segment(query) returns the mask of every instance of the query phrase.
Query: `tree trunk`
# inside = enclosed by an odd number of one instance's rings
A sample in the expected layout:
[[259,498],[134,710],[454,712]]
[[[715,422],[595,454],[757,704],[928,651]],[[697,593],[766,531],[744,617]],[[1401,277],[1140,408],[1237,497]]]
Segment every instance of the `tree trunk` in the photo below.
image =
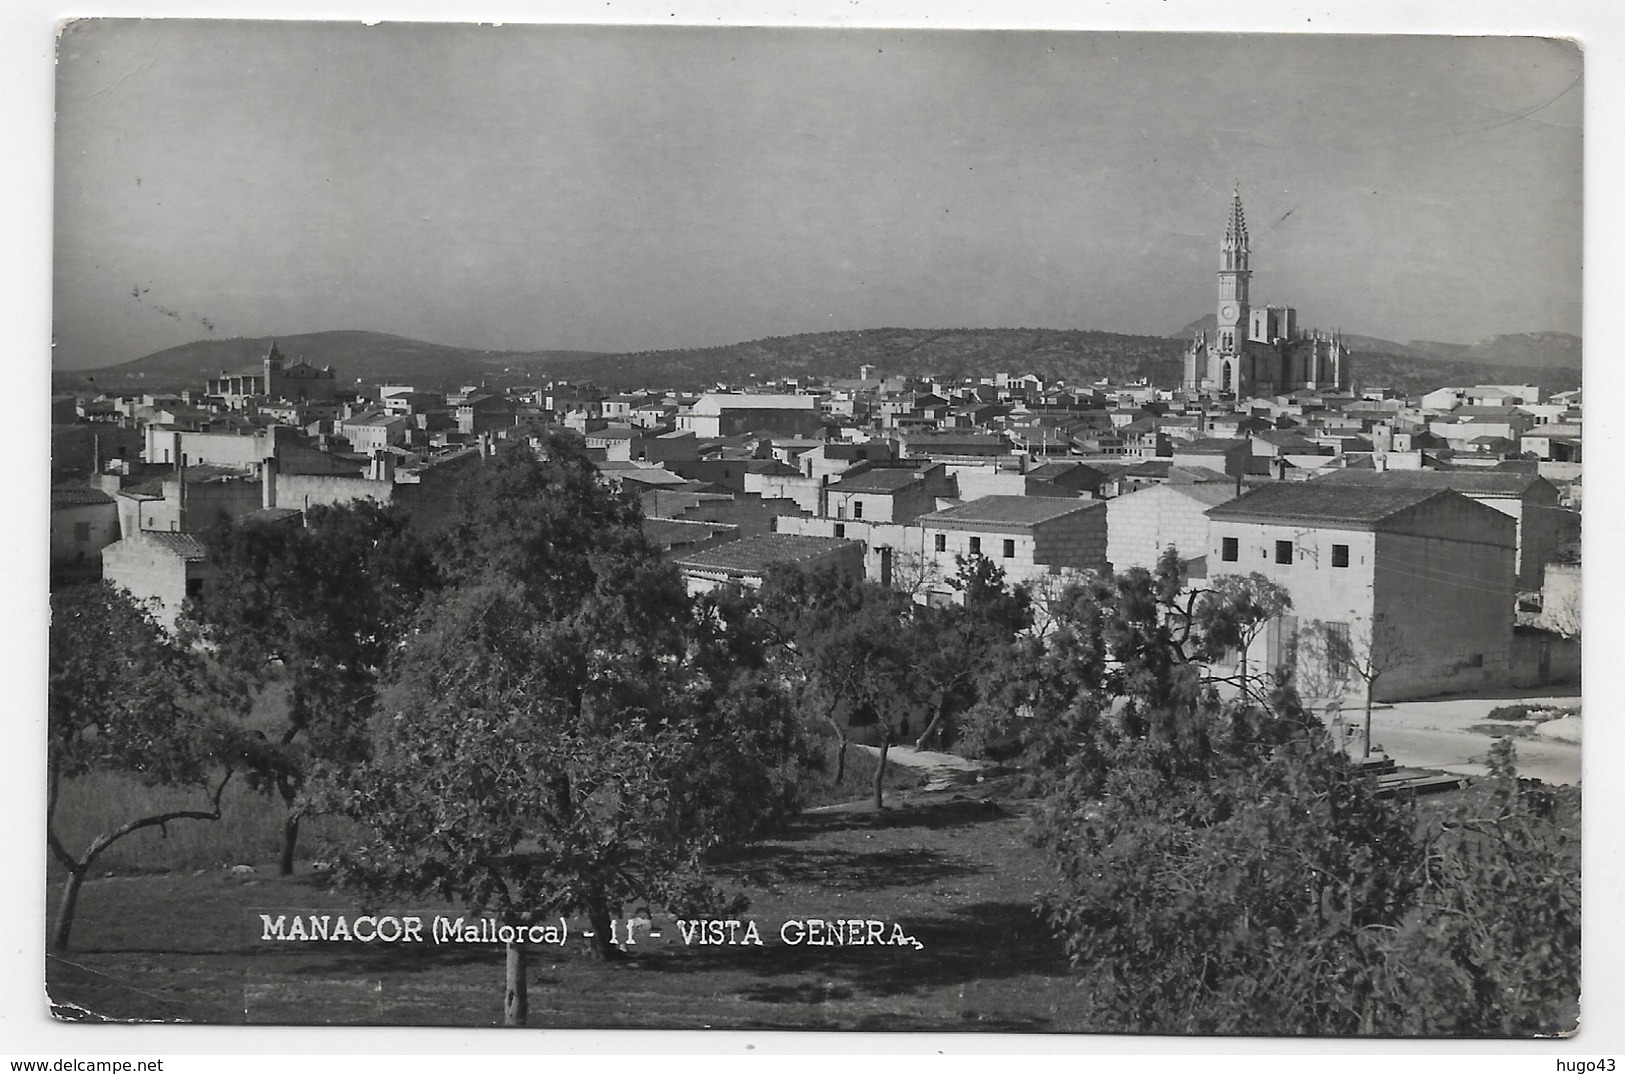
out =
[[300,826],[300,815],[291,811],[284,819],[282,847],[279,862],[279,876],[291,876],[294,871],[295,852]]
[[835,707],[833,703],[826,713],[825,718],[837,735],[838,743],[837,769],[834,780],[835,786],[839,787],[844,779],[848,741],[846,730],[834,717]]
[[1365,695],[1364,730],[1364,758],[1369,759],[1371,755],[1371,736],[1374,683],[1368,682]]
[[927,742],[939,729],[944,722],[948,711],[949,705],[947,692],[945,691],[941,699],[937,710],[932,719],[916,742],[915,748],[923,750]]
[[503,1010],[503,1025],[521,1026],[526,1024],[528,1013],[528,986],[526,974],[527,958],[525,949],[517,943],[510,942],[505,949],[505,984]]
[[52,951],[68,951],[70,935],[76,910],[77,901],[88,864],[70,871],[59,905],[51,943]]
[[614,924],[607,900],[600,896],[589,898],[587,913],[590,930],[592,934],[589,938],[588,957],[595,960],[608,960],[620,957],[623,953],[614,946]]
[[875,809],[880,810],[884,809],[883,794],[883,784],[891,738],[889,733],[882,737],[878,759],[873,781],[873,797]]
[[282,844],[279,860],[279,876],[292,876],[300,822],[301,810],[296,808],[297,788],[286,776],[279,776],[277,780],[277,789],[284,802],[286,812],[283,823]]

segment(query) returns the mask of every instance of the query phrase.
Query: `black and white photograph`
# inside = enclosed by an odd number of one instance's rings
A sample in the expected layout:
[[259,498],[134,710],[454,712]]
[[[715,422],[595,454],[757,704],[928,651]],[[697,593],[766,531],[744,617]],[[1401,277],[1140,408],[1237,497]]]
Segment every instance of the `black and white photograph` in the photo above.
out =
[[56,1023],[758,1031],[1512,1042],[1584,1037],[1581,980],[1582,325],[1587,49],[1566,35],[570,24],[94,17],[64,20],[55,40],[50,309],[49,620],[43,744],[44,864],[42,988]]

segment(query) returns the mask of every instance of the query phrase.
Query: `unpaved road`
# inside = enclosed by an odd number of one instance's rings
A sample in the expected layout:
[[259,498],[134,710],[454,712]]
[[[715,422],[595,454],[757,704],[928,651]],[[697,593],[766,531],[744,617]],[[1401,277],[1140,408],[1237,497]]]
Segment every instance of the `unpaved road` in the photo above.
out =
[[[1475,725],[1488,725],[1513,737],[1519,775],[1555,784],[1575,785],[1581,780],[1580,718],[1575,717],[1548,724],[1488,720],[1488,712],[1499,706],[1519,704],[1579,707],[1579,696],[1543,696],[1508,699],[1452,699],[1406,702],[1375,708],[1372,719],[1373,754],[1385,753],[1402,766],[1440,770],[1474,777],[1485,774],[1484,757],[1497,736]],[[1358,726],[1364,721],[1363,709],[1351,704],[1342,713],[1344,722]],[[1357,736],[1347,744],[1351,753],[1363,752]]]

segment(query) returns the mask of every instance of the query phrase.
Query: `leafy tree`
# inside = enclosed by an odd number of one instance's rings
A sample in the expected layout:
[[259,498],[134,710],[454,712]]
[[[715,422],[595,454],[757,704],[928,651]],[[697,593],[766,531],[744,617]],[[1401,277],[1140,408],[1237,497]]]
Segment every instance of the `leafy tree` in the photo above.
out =
[[889,747],[893,711],[907,700],[907,686],[913,674],[906,634],[912,605],[905,596],[833,568],[804,571],[790,564],[771,568],[758,595],[761,620],[771,632],[780,675],[791,685],[796,706],[809,723],[822,722],[832,728],[838,740],[836,784],[844,779],[850,720],[857,712],[872,715],[883,729],[883,750]]
[[1318,676],[1323,689],[1328,693],[1345,688],[1351,681],[1360,683],[1364,704],[1363,749],[1365,758],[1371,755],[1372,716],[1375,694],[1379,682],[1387,673],[1415,664],[1417,657],[1391,625],[1379,620],[1372,623],[1336,624],[1315,620],[1307,624],[1299,644],[1299,675],[1312,679]]
[[1104,1030],[1147,1032],[1374,1034],[1555,1032],[1572,1013],[1578,964],[1578,887],[1565,834],[1552,820],[1554,795],[1512,781],[1504,749],[1488,797],[1424,827],[1408,802],[1383,799],[1304,708],[1287,678],[1278,673],[1269,692],[1221,702],[1196,665],[1232,644],[1229,624],[1247,618],[1246,606],[1200,614],[1182,591],[1175,563],[1163,562],[1155,575],[1134,571],[1076,589],[1057,607],[1057,629],[1022,643],[1021,668],[1009,685],[1026,711],[1025,758],[1039,801],[1032,834],[1056,867],[1057,887],[1041,904],[1078,969],[1091,1023]]
[[[595,955],[613,958],[612,922],[627,904],[662,905],[682,915],[740,908],[703,879],[702,856],[719,843],[748,837],[794,805],[793,767],[800,738],[788,701],[767,668],[759,632],[739,605],[723,597],[695,607],[676,574],[641,537],[635,511],[590,477],[590,462],[568,442],[557,442],[543,461],[518,448],[498,455],[471,484],[457,532],[467,545],[443,553],[456,584],[427,603],[384,678],[371,759],[328,788],[328,799],[367,826],[373,836],[346,858],[346,875],[372,890],[439,894],[518,926],[578,912],[587,916]],[[508,949],[507,1021],[524,1021],[524,949],[515,943]]]
[[1235,649],[1239,655],[1238,688],[1250,695],[1257,687],[1257,680],[1249,673],[1249,654],[1252,643],[1269,622],[1288,612],[1292,606],[1290,593],[1263,575],[1254,572],[1244,575],[1230,574],[1215,576],[1197,595],[1192,615],[1209,649]]
[[1354,1031],[1374,1017],[1366,966],[1381,957],[1380,937],[1401,920],[1418,881],[1409,814],[1375,799],[1373,788],[1329,746],[1325,732],[1279,679],[1264,705],[1247,698],[1222,703],[1204,673],[1204,662],[1229,649],[1257,594],[1237,589],[1234,607],[1203,607],[1185,589],[1177,558],[1166,557],[1155,572],[1135,570],[1076,589],[1055,608],[1056,628],[1023,646],[1019,701],[1027,713],[1024,759],[1041,800],[1033,831],[1057,869],[1058,887],[1042,904],[1085,980],[1092,1022],[1104,1029],[1163,1032]]
[[[229,767],[220,774],[220,758],[229,752],[230,737],[197,701],[198,663],[193,654],[170,639],[149,613],[124,592],[101,584],[70,587],[52,594],[49,645],[47,837],[52,855],[69,871],[50,940],[53,950],[68,949],[80,888],[90,868],[110,845],[137,831],[179,820],[219,820],[221,795],[232,773]],[[208,808],[168,810],[134,818],[95,837],[82,851],[70,851],[57,832],[57,809],[63,782],[95,772],[131,773],[152,786],[206,788],[214,774],[220,779],[206,795]]]
[[279,732],[255,740],[243,759],[252,785],[279,794],[286,808],[279,869],[291,875],[301,821],[309,805],[300,796],[315,762],[351,763],[363,758],[378,674],[424,594],[437,584],[433,561],[401,511],[364,501],[348,506],[311,508],[304,526],[247,522],[219,527],[208,535],[215,578],[184,610],[182,639],[200,642],[213,654],[215,696],[243,716],[271,683],[286,690],[287,716]]
[[951,584],[963,594],[963,603],[943,606],[915,605],[911,635],[914,686],[933,713],[915,744],[922,750],[933,737],[944,733],[954,716],[974,708],[991,675],[995,678],[1007,668],[1015,638],[1032,623],[1031,597],[1025,586],[1007,587],[1004,572],[986,556],[956,557],[958,572]]
[[1391,963],[1404,968],[1386,1032],[1422,1035],[1484,1035],[1524,1037],[1573,1030],[1580,987],[1580,887],[1577,839],[1562,821],[1563,796],[1553,789],[1516,778],[1516,749],[1504,738],[1491,750],[1491,774],[1480,797],[1450,810],[1430,824],[1422,842],[1427,854],[1421,905],[1396,938]]

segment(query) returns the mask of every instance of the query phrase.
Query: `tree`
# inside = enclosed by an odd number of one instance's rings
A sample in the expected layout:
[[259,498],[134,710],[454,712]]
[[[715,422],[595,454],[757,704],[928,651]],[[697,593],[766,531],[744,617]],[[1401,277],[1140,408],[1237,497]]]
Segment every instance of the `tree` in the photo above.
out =
[[941,606],[915,605],[910,639],[912,646],[913,684],[933,713],[914,745],[920,749],[946,729],[955,716],[975,707],[988,677],[1004,671],[1016,636],[1032,624],[1031,598],[1025,586],[1007,587],[1004,572],[991,560],[977,553],[967,557],[956,557],[958,571],[951,584],[963,594],[963,604]]
[[906,685],[912,673],[904,634],[908,626],[911,604],[903,595],[831,567],[806,571],[789,564],[770,568],[757,598],[761,620],[771,632],[779,675],[791,685],[796,706],[809,724],[826,723],[838,739],[836,785],[844,779],[850,722],[858,712],[873,716],[883,729],[883,738],[888,741],[894,708],[905,702]]
[[1489,794],[1424,825],[1409,801],[1377,798],[1375,783],[1333,745],[1323,725],[1304,710],[1287,675],[1277,673],[1269,691],[1221,702],[1198,665],[1230,642],[1204,633],[1203,622],[1230,623],[1245,607],[1210,617],[1195,614],[1172,563],[1151,574],[1133,571],[1075,590],[1059,604],[1056,630],[1025,641],[1008,689],[1026,712],[1023,759],[1039,801],[1032,834],[1055,868],[1057,884],[1040,903],[1082,977],[1079,989],[1091,1026],[1105,1031],[1306,1034],[1510,1034],[1557,1031],[1572,1023],[1579,957],[1577,861],[1555,814],[1555,794],[1511,780],[1510,749],[1496,751]]
[[309,805],[301,798],[309,770],[318,761],[349,763],[363,759],[378,674],[418,604],[438,580],[429,552],[400,511],[364,501],[349,506],[311,508],[304,526],[248,522],[221,526],[208,534],[215,577],[187,606],[181,623],[183,639],[201,643],[213,656],[215,695],[228,707],[245,716],[266,687],[276,682],[286,689],[287,716],[280,730],[257,742],[244,760],[251,785],[280,795],[286,810],[279,868],[282,875],[292,874],[300,823]]
[[[124,592],[101,584],[70,587],[52,594],[49,645],[47,837],[52,855],[69,871],[50,940],[53,950],[68,949],[80,890],[90,867],[110,846],[134,832],[180,820],[219,820],[221,796],[232,773],[229,767],[220,773],[220,758],[229,751],[230,737],[199,702],[195,693],[199,671],[194,655],[173,641],[144,609]],[[64,781],[94,772],[118,772],[134,775],[150,786],[193,787],[204,793],[215,774],[220,778],[205,795],[208,808],[167,810],[134,818],[97,836],[79,853],[68,850],[57,831],[57,806]]]
[[1490,773],[1479,796],[1432,821],[1422,841],[1428,857],[1419,911],[1396,938],[1392,962],[1405,968],[1390,1031],[1422,1035],[1484,1035],[1525,1037],[1573,1030],[1579,993],[1581,898],[1577,838],[1563,821],[1561,795],[1551,788],[1516,778],[1516,752],[1509,739],[1501,739],[1490,753]]
[[[364,824],[372,836],[344,859],[344,874],[371,890],[440,894],[516,927],[575,912],[586,915],[596,957],[615,957],[613,922],[627,904],[662,905],[681,915],[741,908],[704,880],[701,857],[719,843],[747,838],[794,805],[793,765],[799,740],[788,702],[766,666],[759,633],[733,601],[690,602],[675,571],[641,538],[635,511],[591,478],[591,464],[569,441],[559,441],[543,461],[522,448],[505,450],[472,482],[456,532],[468,544],[444,553],[455,584],[426,604],[383,679],[370,759],[327,787],[328,800]],[[505,1019],[523,1022],[525,950],[509,945]]]
[[1354,681],[1361,683],[1364,703],[1363,754],[1366,759],[1371,755],[1372,716],[1375,692],[1379,681],[1389,672],[1414,664],[1417,657],[1391,626],[1379,619],[1366,628],[1358,619],[1351,625],[1312,620],[1305,628],[1298,652],[1300,674],[1308,681],[1316,681],[1316,676],[1322,676],[1327,684],[1326,693],[1342,689]]
[[1292,606],[1290,593],[1260,573],[1254,572],[1245,575],[1228,574],[1215,577],[1197,596],[1193,614],[1207,645],[1212,649],[1236,650],[1239,655],[1239,688],[1245,693],[1252,693],[1259,683],[1249,672],[1249,651],[1252,643],[1267,624],[1289,611]]
[[1219,700],[1204,663],[1231,647],[1258,594],[1237,590],[1234,607],[1198,610],[1175,558],[1166,557],[1155,573],[1137,569],[1075,589],[1056,605],[1056,628],[1020,647],[1022,667],[1010,678],[1025,729],[1023,760],[1040,801],[1032,833],[1057,868],[1058,886],[1041,904],[1080,971],[1093,1025],[1137,1032],[1349,1032],[1373,1016],[1360,970],[1381,957],[1378,937],[1402,918],[1417,880],[1409,814],[1375,798],[1374,789],[1337,753],[1282,679],[1261,699]]

